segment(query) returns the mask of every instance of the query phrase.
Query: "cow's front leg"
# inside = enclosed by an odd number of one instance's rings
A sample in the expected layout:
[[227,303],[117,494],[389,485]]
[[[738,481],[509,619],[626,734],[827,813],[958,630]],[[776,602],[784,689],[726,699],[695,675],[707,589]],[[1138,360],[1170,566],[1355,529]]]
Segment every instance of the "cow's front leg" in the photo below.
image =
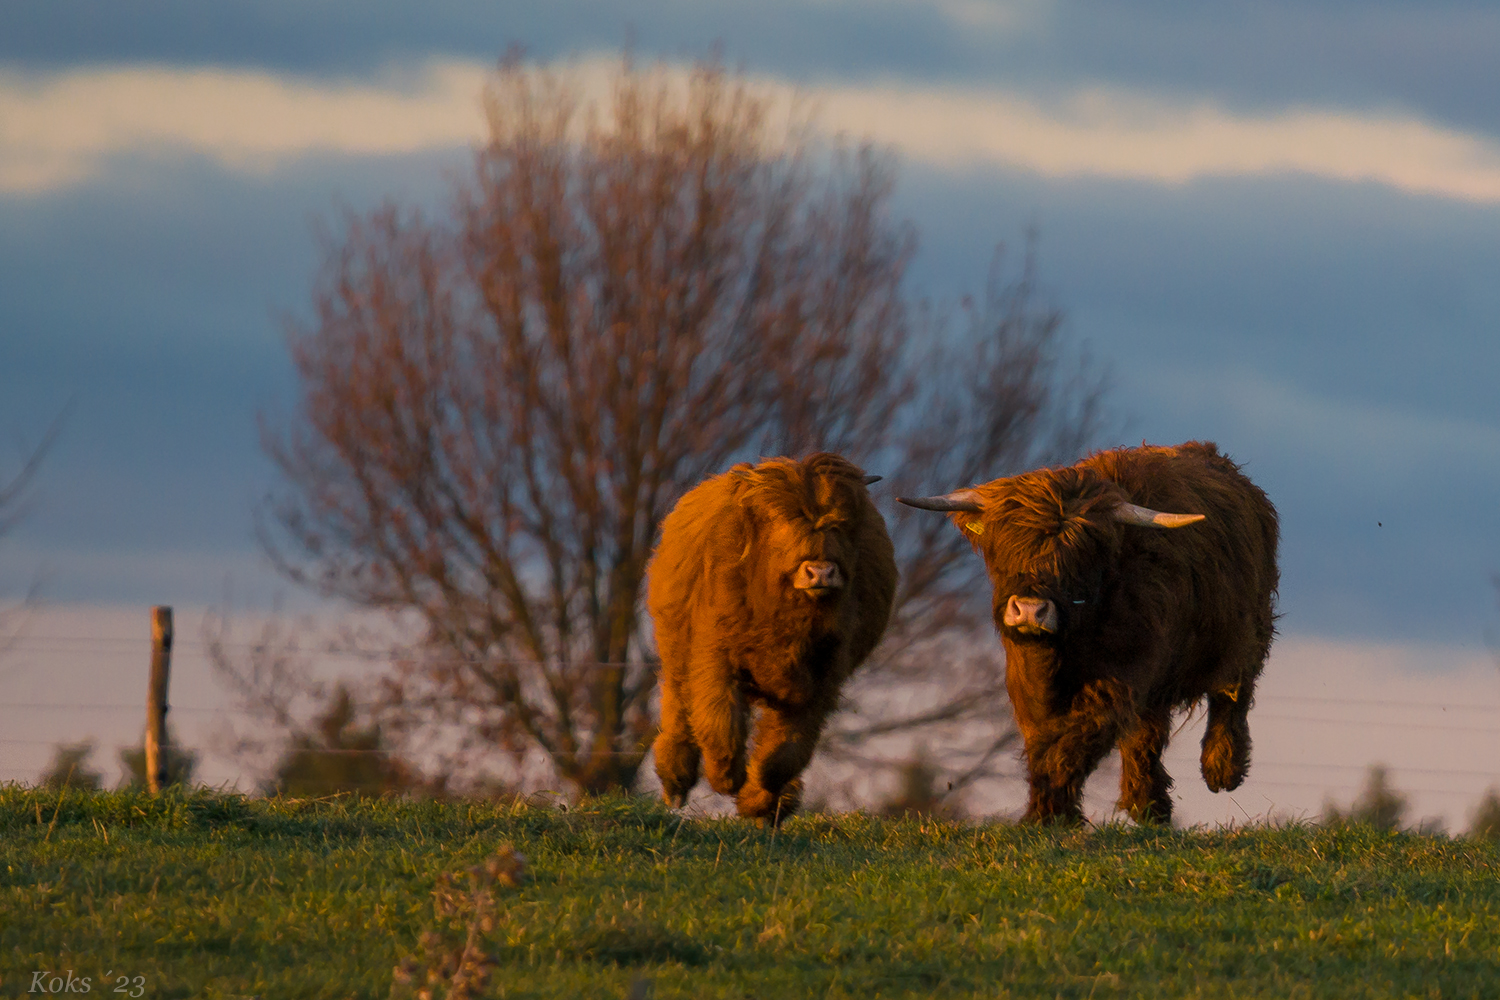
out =
[[1137,721],[1130,690],[1117,680],[1091,681],[1075,696],[1068,712],[1038,723],[1026,743],[1030,788],[1030,800],[1025,818],[1030,821],[1076,823],[1082,820],[1080,801],[1084,782],[1119,739],[1122,731],[1133,728]]
[[1231,689],[1213,693],[1209,696],[1207,725],[1202,745],[1201,767],[1205,782],[1211,791],[1234,790],[1240,786],[1248,774],[1251,749],[1251,742],[1247,716],[1253,702],[1254,681],[1250,680]]
[[757,719],[746,781],[737,798],[737,807],[740,815],[776,826],[796,811],[800,804],[802,789],[801,774],[811,760],[827,714],[827,708],[818,701],[811,705],[795,708],[766,707]]
[[653,744],[655,768],[662,785],[664,799],[670,807],[683,807],[699,776],[701,752],[694,740],[687,705],[683,698],[682,684],[663,670],[661,688],[660,731]]
[[727,660],[717,658],[711,661],[695,664],[699,669],[690,675],[690,698],[687,709],[694,740],[701,751],[704,775],[715,792],[728,795],[738,793],[746,780],[746,707],[744,697],[732,666]]
[[1153,823],[1170,824],[1172,812],[1170,792],[1173,782],[1162,763],[1162,755],[1170,737],[1171,712],[1165,708],[1143,711],[1137,727],[1126,734],[1120,742],[1121,758],[1121,793],[1118,805],[1138,823]]

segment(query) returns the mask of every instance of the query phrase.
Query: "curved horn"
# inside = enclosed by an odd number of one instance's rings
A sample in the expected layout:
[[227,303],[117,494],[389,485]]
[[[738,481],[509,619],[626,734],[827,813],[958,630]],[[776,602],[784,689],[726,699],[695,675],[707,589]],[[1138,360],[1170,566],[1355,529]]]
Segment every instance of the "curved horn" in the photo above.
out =
[[982,506],[978,501],[976,492],[967,488],[941,496],[917,498],[897,498],[899,502],[917,508],[936,511],[955,511],[978,512],[982,510]]
[[1178,528],[1205,520],[1207,515],[1165,513],[1128,503],[1121,503],[1113,512],[1114,519],[1124,523],[1148,527],[1167,528]]
[[877,482],[881,481],[883,477],[879,475],[867,475],[862,478],[863,485],[867,486],[872,485]]

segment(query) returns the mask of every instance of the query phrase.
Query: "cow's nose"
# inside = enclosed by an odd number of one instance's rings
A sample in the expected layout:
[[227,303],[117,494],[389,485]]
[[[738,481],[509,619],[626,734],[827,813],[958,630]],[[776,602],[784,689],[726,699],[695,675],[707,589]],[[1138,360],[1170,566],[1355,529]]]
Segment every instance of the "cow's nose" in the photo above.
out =
[[1013,595],[1008,599],[1003,618],[1004,624],[1026,634],[1054,633],[1058,626],[1058,616],[1056,608],[1052,601],[1033,597],[1020,597]]
[[795,589],[818,592],[833,590],[843,587],[844,581],[841,572],[835,562],[807,560],[800,564],[794,576],[793,582]]

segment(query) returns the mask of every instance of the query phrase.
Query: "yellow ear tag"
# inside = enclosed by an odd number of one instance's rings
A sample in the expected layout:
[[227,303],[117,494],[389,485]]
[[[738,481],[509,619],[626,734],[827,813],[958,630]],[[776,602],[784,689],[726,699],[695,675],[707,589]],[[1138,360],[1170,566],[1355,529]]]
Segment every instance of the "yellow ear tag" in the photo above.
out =
[[977,536],[983,534],[983,525],[977,521],[971,521],[964,526],[964,530],[965,530]]

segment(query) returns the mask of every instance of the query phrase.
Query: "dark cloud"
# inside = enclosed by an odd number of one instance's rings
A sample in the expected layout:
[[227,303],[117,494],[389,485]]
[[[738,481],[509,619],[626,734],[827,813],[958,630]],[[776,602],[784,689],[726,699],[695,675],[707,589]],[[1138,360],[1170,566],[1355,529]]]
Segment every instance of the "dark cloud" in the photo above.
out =
[[[262,180],[222,174],[208,164],[187,161],[175,166],[117,163],[109,182],[46,198],[0,201],[0,440],[19,442],[0,456],[1,477],[57,413],[72,408],[36,483],[30,512],[11,537],[0,542],[0,598],[23,589],[40,572],[51,599],[162,600],[149,590],[165,579],[192,583],[191,601],[215,600],[228,567],[259,567],[252,531],[251,509],[273,482],[273,469],[260,452],[256,415],[285,413],[295,400],[295,385],[283,342],[282,319],[306,313],[319,254],[314,232],[320,220],[335,226],[343,208],[365,209],[390,194],[413,204],[441,204],[447,193],[446,175],[464,159],[460,153],[375,161],[308,161],[297,171]],[[120,562],[140,568],[138,580]]]
[[892,77],[918,81],[1009,86],[1035,91],[1066,90],[1081,84],[1117,84],[1183,99],[1208,99],[1240,111],[1264,111],[1311,104],[1389,113],[1415,113],[1456,127],[1500,133],[1500,113],[1491,97],[1500,87],[1500,7],[1479,2],[1381,3],[1243,0],[1214,4],[1096,0],[988,5],[988,9],[1021,9],[1015,17],[974,20],[959,12],[987,10],[985,3],[770,0],[758,4],[565,0],[549,3],[436,0],[428,4],[246,0],[209,4],[178,0],[112,5],[76,0],[7,5],[0,37],[0,62],[37,67],[135,61],[268,67],[314,74],[363,74],[379,67],[437,56],[493,59],[515,44],[542,58],[621,46],[629,38],[643,57],[696,58],[722,43],[728,61],[806,81]]
[[364,72],[387,63],[445,55],[491,60],[515,44],[542,58],[633,43],[643,56],[702,56],[721,43],[730,59],[748,58],[760,69],[832,72],[932,65],[952,46],[953,28],[924,4],[836,2],[820,3],[773,0],[761,4],[707,3],[685,0],[652,3],[574,0],[551,3],[438,0],[422,4],[244,0],[204,5],[185,0],[149,0],[124,9],[76,0],[27,5],[6,14],[12,28],[0,36],[0,59],[36,66],[136,60],[264,66],[314,73]]
[[1500,85],[1500,65],[1493,55],[1500,46],[1500,8],[1482,3],[1360,3],[1353,0],[1318,3],[1252,0],[1206,5],[1170,3],[1115,4],[1100,0],[1080,0],[1059,6],[1045,65],[1035,57],[1017,71],[1024,77],[1040,72],[1055,80],[1088,77],[1197,96],[1243,111],[1317,104],[1375,111],[1413,112],[1460,127],[1500,132],[1495,103],[1487,97]]
[[1045,271],[1081,325],[1117,331],[1113,354],[1139,346],[1151,353],[1222,366],[1249,365],[1307,391],[1345,401],[1377,400],[1384,406],[1436,412],[1456,418],[1500,423],[1500,399],[1486,390],[1492,373],[1500,370],[1500,339],[1488,335],[1500,310],[1500,290],[1490,278],[1500,261],[1495,235],[1500,208],[1397,193],[1377,185],[1345,185],[1303,177],[1205,180],[1182,186],[1095,180],[1054,181],[1000,172],[958,178],[908,167],[904,192],[906,213],[922,220],[932,277],[978,271],[997,240],[1014,238],[1033,223],[1041,231]]

